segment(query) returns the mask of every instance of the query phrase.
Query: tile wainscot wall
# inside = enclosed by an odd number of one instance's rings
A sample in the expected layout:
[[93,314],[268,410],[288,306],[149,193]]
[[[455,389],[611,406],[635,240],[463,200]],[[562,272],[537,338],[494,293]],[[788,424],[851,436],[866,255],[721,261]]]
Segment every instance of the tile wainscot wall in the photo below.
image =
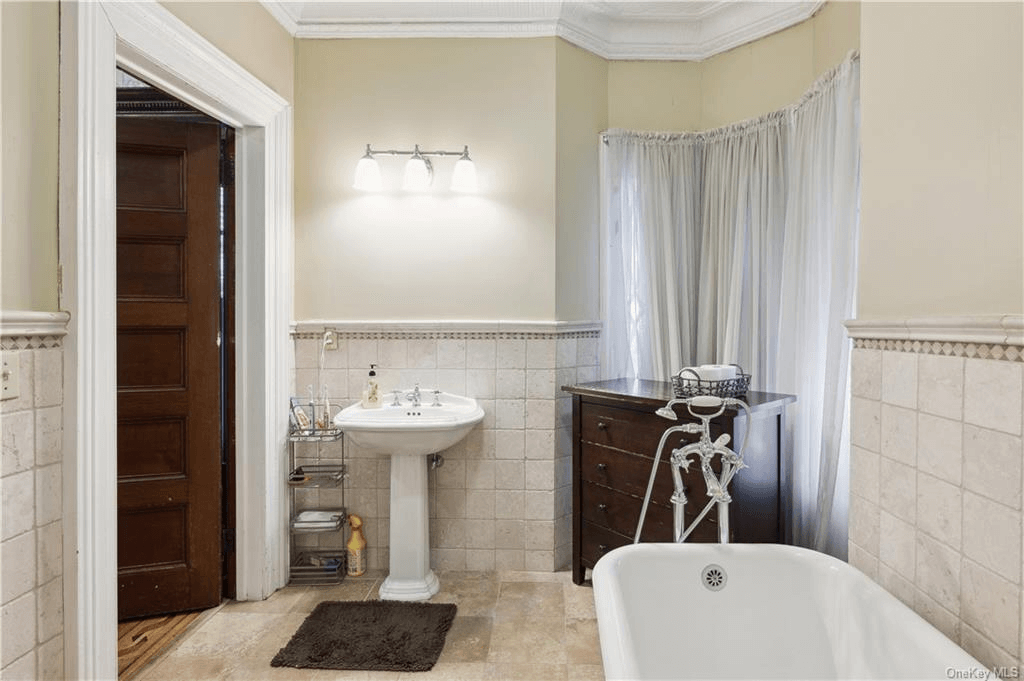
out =
[[43,313],[4,313],[0,324],[2,357],[8,368],[17,370],[18,396],[0,401],[2,425],[2,476],[0,480],[2,542],[0,546],[0,628],[0,679],[56,679],[64,677],[63,605],[62,466],[63,341],[67,315]]
[[889,333],[850,327],[856,343],[852,354],[851,457],[849,560],[989,667],[1020,668],[1024,651],[1022,624],[1022,458],[1022,376],[1024,349],[1020,343],[1019,318],[1005,333],[990,330],[978,335],[969,323],[962,333],[943,331],[939,340],[925,328],[915,333],[912,323]]
[[[371,363],[377,364],[377,380],[387,400],[392,389],[432,388],[476,398],[485,410],[485,420],[457,445],[443,452],[444,465],[429,472],[431,565],[434,569],[551,571],[569,566],[571,550],[571,398],[560,391],[562,385],[598,380],[598,324],[532,323],[476,323],[412,324],[399,322],[361,323],[310,321],[295,326],[295,393],[305,397],[309,386],[326,385],[330,396],[344,407],[360,399]],[[363,516],[369,568],[388,568],[390,458],[364,452],[348,441],[320,446],[321,463],[340,463],[343,446],[350,473],[344,492],[348,511]],[[299,493],[302,505],[328,507],[342,504],[341,489]],[[298,536],[299,547],[340,548],[344,540],[343,533]],[[323,352],[323,369],[318,369],[324,330],[334,333],[336,349]],[[312,463],[316,455],[316,444],[299,444],[299,463]]]

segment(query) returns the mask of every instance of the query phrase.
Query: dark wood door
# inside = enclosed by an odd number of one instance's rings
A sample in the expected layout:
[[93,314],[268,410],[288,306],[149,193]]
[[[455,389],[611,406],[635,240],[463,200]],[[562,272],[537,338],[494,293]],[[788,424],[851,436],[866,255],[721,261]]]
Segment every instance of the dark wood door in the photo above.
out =
[[219,132],[218,125],[121,118],[117,130],[117,298],[118,472],[118,611],[121,618],[212,607],[221,599],[221,436],[219,322]]

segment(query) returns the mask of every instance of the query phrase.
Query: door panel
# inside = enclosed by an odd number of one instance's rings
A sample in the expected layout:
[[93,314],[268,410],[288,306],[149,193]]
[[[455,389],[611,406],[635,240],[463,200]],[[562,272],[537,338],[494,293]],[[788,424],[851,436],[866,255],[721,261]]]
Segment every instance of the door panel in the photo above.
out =
[[219,131],[216,125],[124,118],[118,119],[117,230],[118,537],[119,617],[125,618],[215,606],[221,599],[221,446],[219,326]]

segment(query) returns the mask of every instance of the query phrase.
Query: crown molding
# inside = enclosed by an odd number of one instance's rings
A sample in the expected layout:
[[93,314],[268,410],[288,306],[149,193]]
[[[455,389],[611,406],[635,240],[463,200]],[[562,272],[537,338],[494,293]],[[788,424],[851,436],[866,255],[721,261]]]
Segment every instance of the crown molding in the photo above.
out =
[[260,0],[266,9],[293,37],[315,39],[362,38],[517,38],[558,36],[607,60],[702,60],[796,24],[812,16],[826,0],[795,0],[768,2],[717,0],[693,3],[555,2],[442,2],[398,3],[374,2],[313,3]]
[[293,15],[289,9],[287,4],[278,0],[261,0],[261,3],[264,7],[271,15],[291,36],[296,37],[299,28],[298,17]]

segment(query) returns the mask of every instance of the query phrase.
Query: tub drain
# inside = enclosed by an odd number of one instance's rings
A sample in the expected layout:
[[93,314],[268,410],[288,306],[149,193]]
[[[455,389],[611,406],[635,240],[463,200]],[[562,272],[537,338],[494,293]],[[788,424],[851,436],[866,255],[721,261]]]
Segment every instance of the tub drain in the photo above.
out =
[[702,582],[707,589],[717,592],[721,590],[725,587],[727,580],[727,575],[724,569],[720,566],[716,564],[710,564],[703,569],[701,576]]

